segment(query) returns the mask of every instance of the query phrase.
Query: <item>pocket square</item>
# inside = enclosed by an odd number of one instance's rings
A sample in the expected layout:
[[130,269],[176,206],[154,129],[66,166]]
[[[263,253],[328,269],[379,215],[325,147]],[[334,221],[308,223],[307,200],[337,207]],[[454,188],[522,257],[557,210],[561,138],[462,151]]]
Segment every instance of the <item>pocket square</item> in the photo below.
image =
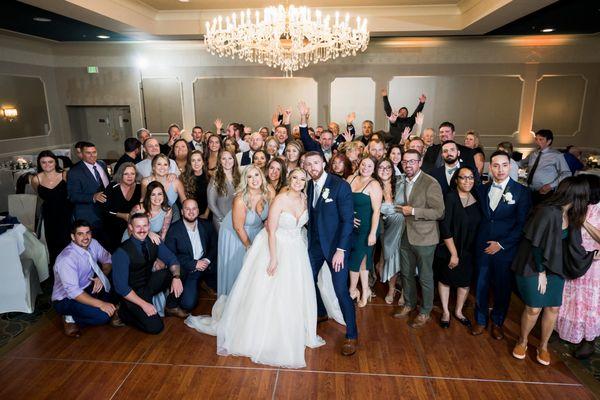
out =
[[329,198],[325,200],[325,203],[333,202],[333,199]]
[[514,205],[516,203],[515,200],[511,200],[506,203],[509,205]]

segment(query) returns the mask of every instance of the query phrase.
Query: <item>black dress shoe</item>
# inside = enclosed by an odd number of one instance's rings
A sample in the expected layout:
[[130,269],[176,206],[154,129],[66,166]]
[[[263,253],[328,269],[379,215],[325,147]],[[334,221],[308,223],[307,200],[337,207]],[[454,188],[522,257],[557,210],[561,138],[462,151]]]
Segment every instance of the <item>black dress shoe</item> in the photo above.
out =
[[439,324],[441,328],[446,329],[448,329],[450,326],[450,320],[446,321],[445,321],[441,319],[440,320]]
[[463,318],[459,318],[455,316],[456,319],[463,325],[469,328],[473,327],[471,322],[468,318],[464,317]]

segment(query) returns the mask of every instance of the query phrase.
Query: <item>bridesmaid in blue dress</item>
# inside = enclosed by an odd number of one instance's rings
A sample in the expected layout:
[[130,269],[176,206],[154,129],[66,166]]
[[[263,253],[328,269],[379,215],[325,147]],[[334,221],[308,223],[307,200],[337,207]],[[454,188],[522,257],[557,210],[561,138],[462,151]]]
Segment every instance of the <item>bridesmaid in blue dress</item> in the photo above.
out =
[[240,187],[233,200],[232,210],[228,212],[221,224],[218,243],[218,282],[217,295],[228,295],[241,269],[246,251],[251,246],[252,242],[261,229],[268,215],[269,204],[275,194],[273,189],[269,187],[262,171],[257,166],[250,166],[244,170],[241,178]]

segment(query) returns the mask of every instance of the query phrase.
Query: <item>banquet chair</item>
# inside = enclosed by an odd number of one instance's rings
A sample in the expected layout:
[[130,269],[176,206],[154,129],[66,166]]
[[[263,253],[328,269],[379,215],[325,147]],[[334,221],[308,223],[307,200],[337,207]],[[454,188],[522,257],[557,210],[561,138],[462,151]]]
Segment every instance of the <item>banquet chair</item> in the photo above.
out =
[[10,194],[8,197],[8,208],[9,214],[18,218],[21,223],[27,227],[30,231],[35,232],[37,204],[37,196],[33,194]]
[[34,311],[36,298],[41,291],[38,273],[32,260],[24,257],[20,257],[19,253],[18,236],[22,236],[26,229],[22,225],[18,225],[0,236],[0,251],[2,255],[2,268],[0,268],[0,313],[11,312],[20,312],[31,313]]

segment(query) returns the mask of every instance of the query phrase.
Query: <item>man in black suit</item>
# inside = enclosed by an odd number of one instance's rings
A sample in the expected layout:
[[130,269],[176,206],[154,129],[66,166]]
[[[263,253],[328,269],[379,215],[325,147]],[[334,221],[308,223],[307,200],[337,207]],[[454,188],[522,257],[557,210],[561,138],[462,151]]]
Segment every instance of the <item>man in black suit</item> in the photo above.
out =
[[112,170],[113,176],[117,172],[121,164],[126,162],[130,162],[135,164],[139,159],[139,155],[141,150],[141,142],[136,138],[127,138],[124,142],[124,153],[118,160],[115,164],[113,172]]
[[[441,143],[441,153],[444,165],[433,169],[431,175],[437,180],[441,187],[444,195],[450,190],[450,182],[453,175],[464,163],[461,156],[461,152],[458,148],[458,144],[451,140]],[[475,177],[475,181],[478,182],[478,175],[475,169],[474,171]]]
[[191,134],[192,136],[192,140],[188,143],[188,147],[190,151],[199,150],[199,151],[203,151],[204,147],[203,138],[204,133],[202,128],[199,126],[195,126],[192,130]]
[[[440,167],[444,165],[441,152],[442,144],[434,144],[428,147],[423,159],[422,170],[430,174],[436,167]],[[445,121],[439,127],[439,131],[440,143],[442,143],[455,140],[455,128],[453,123]],[[474,168],[475,164],[472,149],[468,148],[465,146],[457,143],[457,147],[460,152],[463,164]]]
[[264,144],[264,138],[259,132],[255,132],[250,135],[250,139],[249,143],[250,149],[246,151],[235,154],[238,162],[238,165],[243,166],[247,166],[252,164],[253,155],[257,151],[262,149]]
[[199,210],[196,200],[187,198],[182,205],[182,218],[171,225],[165,239],[165,244],[175,255],[179,261],[181,268],[181,277],[183,285],[183,292],[179,301],[179,305],[183,310],[190,311],[194,309],[198,302],[198,288],[200,280],[203,279],[210,285],[216,286],[217,235],[211,222],[198,218]]

